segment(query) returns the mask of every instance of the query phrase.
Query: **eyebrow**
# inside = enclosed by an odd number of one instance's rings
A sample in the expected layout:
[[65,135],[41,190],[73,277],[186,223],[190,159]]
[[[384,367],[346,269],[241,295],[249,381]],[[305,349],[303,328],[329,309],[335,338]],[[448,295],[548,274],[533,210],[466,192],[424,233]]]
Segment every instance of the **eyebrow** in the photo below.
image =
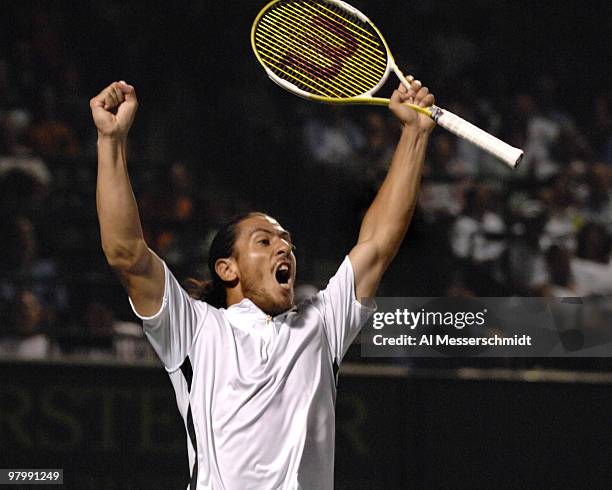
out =
[[[276,232],[272,231],[268,229],[258,227],[258,228],[253,229],[250,234],[250,236],[251,236],[258,232],[263,232],[272,235],[277,234]],[[293,243],[291,233],[285,230],[279,232],[278,235],[285,239],[290,243]]]

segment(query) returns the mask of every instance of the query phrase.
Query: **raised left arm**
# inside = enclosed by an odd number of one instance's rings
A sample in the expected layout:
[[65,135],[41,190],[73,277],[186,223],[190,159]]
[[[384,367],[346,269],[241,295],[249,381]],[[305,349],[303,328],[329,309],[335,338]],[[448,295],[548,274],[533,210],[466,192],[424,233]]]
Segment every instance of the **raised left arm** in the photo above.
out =
[[435,124],[430,118],[417,112],[402,103],[406,102],[426,107],[434,104],[434,96],[418,81],[412,81],[410,91],[402,85],[393,93],[389,107],[402,123],[403,127],[401,136],[386,177],[362,222],[358,241],[349,254],[354,273],[357,300],[373,297],[385,271],[395,256],[409,226],[415,207],[429,135]]

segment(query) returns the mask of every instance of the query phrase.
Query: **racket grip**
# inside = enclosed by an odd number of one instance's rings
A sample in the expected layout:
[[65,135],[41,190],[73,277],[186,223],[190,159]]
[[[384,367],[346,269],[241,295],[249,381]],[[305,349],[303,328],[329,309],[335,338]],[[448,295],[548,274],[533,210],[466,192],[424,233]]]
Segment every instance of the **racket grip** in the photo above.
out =
[[447,110],[434,106],[432,109],[432,117],[437,124],[456,135],[467,140],[501,160],[512,168],[516,168],[523,156],[523,151],[508,144]]

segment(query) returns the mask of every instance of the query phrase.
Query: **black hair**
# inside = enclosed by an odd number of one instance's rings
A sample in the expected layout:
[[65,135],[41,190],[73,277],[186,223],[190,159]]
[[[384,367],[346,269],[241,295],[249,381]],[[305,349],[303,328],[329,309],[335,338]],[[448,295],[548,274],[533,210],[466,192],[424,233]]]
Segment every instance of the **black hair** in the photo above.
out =
[[239,225],[244,220],[256,215],[267,216],[264,212],[250,211],[236,216],[226,223],[215,235],[210,246],[208,258],[208,267],[211,279],[209,280],[200,280],[192,278],[188,279],[186,283],[186,289],[191,297],[204,301],[217,308],[227,308],[226,287],[226,283],[216,274],[215,265],[218,259],[235,256],[235,244],[238,237]]

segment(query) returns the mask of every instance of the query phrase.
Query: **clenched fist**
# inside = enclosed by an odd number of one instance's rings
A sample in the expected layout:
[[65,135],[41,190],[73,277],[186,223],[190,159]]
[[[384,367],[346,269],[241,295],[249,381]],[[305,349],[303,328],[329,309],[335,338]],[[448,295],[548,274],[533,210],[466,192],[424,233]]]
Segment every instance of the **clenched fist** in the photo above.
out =
[[138,104],[134,87],[122,81],[111,84],[90,100],[90,105],[94,122],[96,126],[99,136],[108,136],[121,139],[125,139],[132,124],[137,110]]
[[430,132],[435,126],[435,122],[428,116],[420,113],[409,107],[406,103],[412,104],[422,107],[429,107],[434,104],[435,100],[434,96],[429,91],[427,87],[423,87],[420,81],[411,79],[409,76],[407,79],[410,83],[410,89],[407,89],[402,83],[393,93],[389,107],[403,124],[417,128],[426,132]]

